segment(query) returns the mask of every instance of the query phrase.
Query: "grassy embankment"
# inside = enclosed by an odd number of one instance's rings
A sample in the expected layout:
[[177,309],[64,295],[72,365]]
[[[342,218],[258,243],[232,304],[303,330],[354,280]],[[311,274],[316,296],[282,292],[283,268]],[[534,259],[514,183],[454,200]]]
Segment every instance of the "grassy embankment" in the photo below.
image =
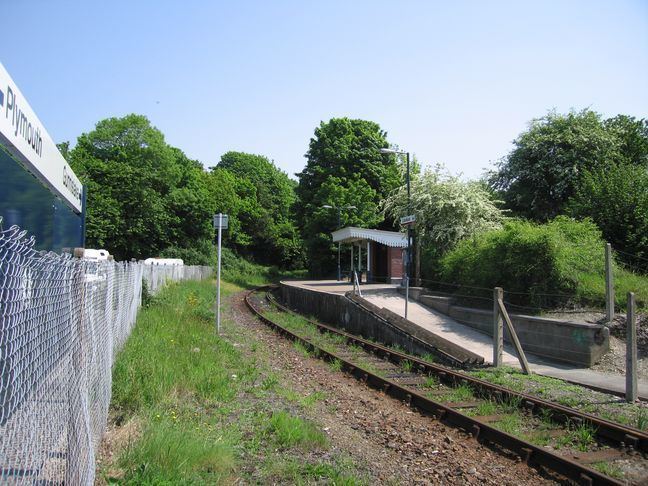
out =
[[[505,297],[511,304],[520,306],[526,311],[541,313],[558,308],[604,308],[605,298],[604,242],[597,227],[589,221],[574,221],[562,216],[544,225],[537,225],[529,222],[512,220],[507,222],[502,229],[489,231],[460,243],[440,259],[437,279],[451,283],[450,289],[444,290],[463,296],[473,297],[488,307],[494,286],[502,286],[506,292]],[[615,261],[614,270],[615,296],[617,309],[625,309],[628,292],[634,292],[639,309],[648,309],[648,276]]]
[[[308,413],[316,401],[324,397],[318,393],[302,397],[270,369],[271,357],[251,333],[231,322],[225,313],[222,338],[215,335],[213,308],[214,282],[186,282],[171,285],[140,312],[136,326],[124,349],[119,354],[115,365],[111,414],[116,437],[120,428],[132,432],[129,439],[120,444],[115,440],[99,468],[98,475],[107,481],[125,484],[210,484],[237,481],[271,483],[284,482],[299,483],[325,480],[334,484],[357,484],[361,475],[347,456],[330,450],[326,435]],[[237,284],[223,283],[223,297],[242,290]]]

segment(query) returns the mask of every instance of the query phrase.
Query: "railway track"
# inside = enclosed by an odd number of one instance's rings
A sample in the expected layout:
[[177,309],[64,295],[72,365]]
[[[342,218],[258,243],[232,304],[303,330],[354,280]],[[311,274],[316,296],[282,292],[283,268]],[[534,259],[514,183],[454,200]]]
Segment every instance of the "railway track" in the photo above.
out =
[[[517,392],[421,359],[344,332],[332,327],[306,319],[324,338],[298,332],[269,318],[262,307],[265,302],[284,312],[301,316],[277,302],[266,286],[248,292],[245,298],[247,307],[264,322],[284,336],[299,343],[309,351],[374,388],[379,389],[424,414],[469,432],[477,440],[495,445],[517,454],[530,466],[545,468],[580,484],[628,484],[591,467],[592,464],[622,459],[645,464],[648,447],[648,433],[529,395]],[[581,437],[580,450],[565,448],[566,452],[547,449],[538,440],[529,441],[507,432],[507,419],[514,415],[522,418],[529,435],[538,434],[543,440],[560,441],[562,437]]]

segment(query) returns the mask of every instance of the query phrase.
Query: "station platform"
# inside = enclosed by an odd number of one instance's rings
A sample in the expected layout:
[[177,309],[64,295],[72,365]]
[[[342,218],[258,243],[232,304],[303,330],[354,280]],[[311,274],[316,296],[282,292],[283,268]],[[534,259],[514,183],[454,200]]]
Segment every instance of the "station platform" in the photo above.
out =
[[[349,281],[327,280],[297,280],[291,281],[287,280],[280,283],[284,284],[314,290],[320,292],[343,295],[345,293],[353,290],[353,286]],[[360,287],[363,293],[371,291],[383,290],[390,289],[394,291],[398,288],[398,284],[371,283],[373,284],[362,283]]]
[[[453,343],[484,358],[484,363],[492,363],[493,350],[492,337],[412,300],[408,304],[408,321]],[[612,391],[616,394],[623,394],[625,390],[625,377],[621,375],[594,371],[588,368],[559,363],[528,353],[526,357],[533,372],[538,374],[556,378],[595,389]],[[398,285],[388,284],[361,284],[362,298],[380,308],[385,308],[402,316],[404,312],[405,298],[397,292]],[[301,280],[297,281],[285,281],[281,283],[323,293],[342,295],[354,289],[350,283],[333,280]],[[521,368],[512,345],[505,344],[503,356],[504,365],[516,368]],[[648,380],[639,380],[638,385],[639,397],[644,400],[648,400]]]

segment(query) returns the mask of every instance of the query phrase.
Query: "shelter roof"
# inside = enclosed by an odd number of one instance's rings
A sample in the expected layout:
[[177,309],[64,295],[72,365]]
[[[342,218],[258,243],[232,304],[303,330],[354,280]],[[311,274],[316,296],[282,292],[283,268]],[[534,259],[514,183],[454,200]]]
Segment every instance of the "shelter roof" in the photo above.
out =
[[388,246],[388,247],[403,248],[407,247],[407,238],[405,234],[398,232],[352,227],[345,227],[332,232],[333,242],[350,243],[369,240]]

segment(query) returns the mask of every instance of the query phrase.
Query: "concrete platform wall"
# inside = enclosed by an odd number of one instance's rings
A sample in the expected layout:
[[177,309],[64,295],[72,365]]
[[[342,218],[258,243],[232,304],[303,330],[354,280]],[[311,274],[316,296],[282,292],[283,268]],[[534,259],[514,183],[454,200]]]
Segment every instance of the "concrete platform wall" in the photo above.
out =
[[431,354],[454,364],[458,364],[432,344],[408,333],[359,303],[348,298],[343,294],[337,294],[327,293],[287,284],[280,283],[281,297],[284,304],[293,309],[305,315],[311,315],[323,322],[353,334],[374,340],[387,345],[397,345],[403,348],[408,353],[420,355]]
[[[525,351],[539,356],[582,366],[590,367],[604,355],[609,349],[609,329],[601,325],[574,322],[524,315],[509,314],[521,344]],[[412,294],[420,303],[449,316],[458,321],[491,336],[493,332],[493,316],[492,311],[463,307],[454,305],[450,298],[423,294],[419,291]],[[510,342],[510,336],[504,324],[506,342]]]

